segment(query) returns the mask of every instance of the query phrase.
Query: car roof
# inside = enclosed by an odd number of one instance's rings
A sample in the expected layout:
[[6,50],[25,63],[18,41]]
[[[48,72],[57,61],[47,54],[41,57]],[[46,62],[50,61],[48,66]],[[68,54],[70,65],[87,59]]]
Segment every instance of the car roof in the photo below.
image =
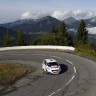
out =
[[52,62],[58,62],[56,60],[52,59],[44,59],[47,63]]

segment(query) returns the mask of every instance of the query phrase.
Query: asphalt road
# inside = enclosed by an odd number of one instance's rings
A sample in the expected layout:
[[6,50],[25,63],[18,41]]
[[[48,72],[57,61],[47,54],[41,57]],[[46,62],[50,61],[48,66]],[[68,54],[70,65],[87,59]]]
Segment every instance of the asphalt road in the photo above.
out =
[[[53,51],[55,52],[41,51],[24,50],[20,51],[10,51],[0,52],[0,63],[19,63],[26,64],[30,66],[32,65],[33,66],[37,68],[37,70],[34,74],[30,74],[21,80],[20,80],[15,84],[11,86],[9,86],[2,90],[0,90],[0,96],[4,95],[2,96],[96,96],[96,62],[74,55],[66,53]],[[57,75],[46,75],[41,68],[42,60],[47,58],[51,58],[56,59],[61,66],[62,70],[61,74]]]

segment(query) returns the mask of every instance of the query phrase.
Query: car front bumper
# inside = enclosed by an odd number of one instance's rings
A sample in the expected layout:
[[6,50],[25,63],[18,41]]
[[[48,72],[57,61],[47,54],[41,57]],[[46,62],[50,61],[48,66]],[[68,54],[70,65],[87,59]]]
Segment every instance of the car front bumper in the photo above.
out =
[[48,72],[47,70],[48,74],[60,74],[61,70],[48,70]]

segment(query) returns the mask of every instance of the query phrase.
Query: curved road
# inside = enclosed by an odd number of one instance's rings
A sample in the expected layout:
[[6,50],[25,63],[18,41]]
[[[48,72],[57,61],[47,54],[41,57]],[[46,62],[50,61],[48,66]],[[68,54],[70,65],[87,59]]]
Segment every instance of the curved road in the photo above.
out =
[[[96,62],[74,55],[66,53],[53,51],[55,52],[41,51],[24,50],[20,50],[18,51],[10,51],[0,52],[0,63],[19,63],[26,64],[30,66],[34,66],[38,69],[37,70],[34,74],[30,74],[26,77],[21,80],[20,80],[15,84],[11,86],[9,86],[4,89],[0,90],[0,96],[2,95],[5,96],[96,96]],[[57,60],[61,66],[62,70],[61,74],[57,75],[46,75],[41,69],[41,64],[44,58],[53,58]]]

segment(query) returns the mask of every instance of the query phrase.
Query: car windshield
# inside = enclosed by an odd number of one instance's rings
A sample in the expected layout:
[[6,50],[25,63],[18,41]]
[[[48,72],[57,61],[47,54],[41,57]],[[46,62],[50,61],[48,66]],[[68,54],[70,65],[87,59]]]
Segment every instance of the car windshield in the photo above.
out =
[[58,66],[58,63],[56,62],[50,62],[49,61],[48,66]]

